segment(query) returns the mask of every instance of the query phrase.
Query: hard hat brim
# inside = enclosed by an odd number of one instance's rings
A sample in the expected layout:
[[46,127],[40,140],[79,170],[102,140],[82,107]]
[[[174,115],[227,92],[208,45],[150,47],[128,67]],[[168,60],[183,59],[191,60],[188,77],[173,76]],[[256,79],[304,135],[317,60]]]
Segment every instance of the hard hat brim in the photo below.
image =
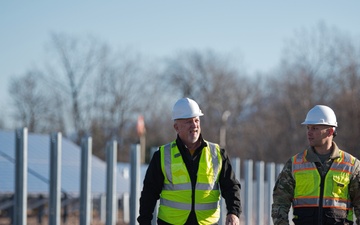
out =
[[310,121],[304,121],[304,122],[300,124],[305,125],[323,125],[328,126],[337,127],[337,124],[333,124],[320,122]]
[[175,117],[171,118],[174,120],[179,119],[185,119],[192,118],[200,116],[202,116],[205,114],[201,113],[197,113],[195,114],[187,115],[179,117]]

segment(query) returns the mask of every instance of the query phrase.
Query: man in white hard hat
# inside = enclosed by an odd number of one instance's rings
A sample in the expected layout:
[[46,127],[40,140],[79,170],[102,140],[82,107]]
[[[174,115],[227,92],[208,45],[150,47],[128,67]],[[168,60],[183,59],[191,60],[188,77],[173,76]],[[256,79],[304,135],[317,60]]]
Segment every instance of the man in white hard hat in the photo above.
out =
[[338,125],[334,111],[327,106],[321,105],[317,105],[308,112],[304,122],[302,124],[307,126],[307,137],[309,144],[308,148],[289,159],[277,179],[273,192],[272,216],[274,225],[288,225],[289,221],[288,216],[290,207],[293,206],[293,221],[295,225],[335,225],[349,225],[354,224],[354,213],[356,218],[356,224],[360,224],[360,163],[358,159],[346,152],[339,149],[337,145],[333,140],[336,135],[336,129]]
[[175,104],[172,111],[172,118],[174,122],[174,128],[177,133],[177,138],[172,142],[162,146],[153,155],[145,176],[143,189],[141,193],[140,204],[140,214],[137,220],[141,224],[151,224],[153,213],[157,200],[160,199],[157,224],[218,224],[220,216],[220,210],[219,201],[221,195],[225,200],[227,212],[226,225],[234,224],[239,224],[239,217],[241,212],[240,191],[240,183],[235,177],[229,158],[224,149],[220,149],[219,145],[207,141],[203,139],[201,134],[200,117],[204,115],[195,101],[188,98],[181,98]]

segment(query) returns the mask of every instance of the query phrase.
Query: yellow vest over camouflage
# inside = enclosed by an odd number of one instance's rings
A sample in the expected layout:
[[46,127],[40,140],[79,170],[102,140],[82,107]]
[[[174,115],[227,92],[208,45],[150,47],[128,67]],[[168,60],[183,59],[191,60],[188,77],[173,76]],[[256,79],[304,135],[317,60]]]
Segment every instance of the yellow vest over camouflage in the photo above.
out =
[[[324,183],[324,192],[322,202],[323,208],[329,208],[348,211],[348,219],[352,221],[352,207],[349,194],[348,193],[348,186],[350,181],[350,177],[354,169],[355,158],[345,152],[340,150],[340,158],[335,159],[326,175]],[[296,155],[292,159],[292,171],[296,184],[294,192],[293,206],[294,208],[307,207],[318,207],[320,203],[320,188],[321,178],[315,164],[306,160],[307,150]]]
[[[184,224],[188,217],[192,208],[192,191],[191,180],[185,164],[175,141],[160,147],[161,163],[161,167],[165,178],[164,181],[164,186],[160,198],[160,205],[158,215],[159,218],[164,221],[173,224]],[[220,193],[218,181],[222,165],[222,160],[219,145],[207,142],[208,145],[202,149],[197,176],[195,191],[194,207],[197,219],[199,224],[214,224],[219,220],[220,214],[219,199],[220,201]]]

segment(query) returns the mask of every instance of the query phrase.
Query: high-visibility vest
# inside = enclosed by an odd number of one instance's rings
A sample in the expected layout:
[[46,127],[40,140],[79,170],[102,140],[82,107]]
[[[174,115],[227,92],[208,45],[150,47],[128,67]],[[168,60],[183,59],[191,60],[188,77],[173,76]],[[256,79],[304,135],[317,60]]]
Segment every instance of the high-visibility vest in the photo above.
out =
[[347,219],[352,221],[353,212],[349,194],[348,191],[348,187],[354,167],[355,158],[349,154],[341,150],[340,150],[340,158],[335,159],[325,177],[324,183],[323,198],[320,199],[320,190],[321,177],[315,164],[306,160],[307,150],[292,157],[292,173],[296,184],[294,192],[293,206],[294,208],[309,207],[318,207],[320,204],[320,200],[322,201],[322,207],[334,210],[342,210],[347,211]]
[[166,145],[160,147],[161,163],[161,168],[165,178],[164,181],[164,186],[160,198],[160,203],[158,215],[158,218],[166,222],[173,224],[184,224],[189,216],[192,207],[194,207],[198,223],[201,224],[214,224],[219,220],[220,214],[220,208],[219,203],[220,197],[220,193],[218,181],[220,172],[222,167],[222,159],[219,145],[213,143],[207,142],[207,146],[202,149],[196,181],[195,192],[194,206],[192,206],[192,194],[193,192],[190,177],[175,140],[174,141]]

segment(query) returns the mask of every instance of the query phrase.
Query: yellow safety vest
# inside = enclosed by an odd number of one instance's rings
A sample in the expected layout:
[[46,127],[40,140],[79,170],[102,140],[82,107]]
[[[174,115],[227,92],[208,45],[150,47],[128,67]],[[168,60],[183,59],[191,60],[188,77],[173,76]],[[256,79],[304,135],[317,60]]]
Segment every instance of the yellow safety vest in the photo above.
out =
[[[191,180],[185,164],[175,141],[174,141],[166,145],[160,147],[161,163],[161,168],[165,178],[164,181],[164,186],[160,198],[160,203],[158,217],[162,220],[171,224],[184,224],[188,217],[192,208],[192,191]],[[197,179],[195,189],[195,203],[194,207],[198,223],[201,224],[214,224],[219,220],[220,214],[220,208],[219,203],[220,197],[220,193],[218,181],[220,172],[222,167],[222,160],[219,145],[213,143],[207,142],[208,145],[202,149],[197,176]]]
[[[348,191],[348,187],[351,175],[354,169],[355,158],[346,152],[340,150],[340,158],[335,159],[325,177],[324,186],[324,191],[322,201],[323,208],[348,211],[348,217],[347,219],[352,221],[353,212],[349,194]],[[309,207],[318,207],[320,204],[320,189],[321,177],[316,167],[315,163],[306,160],[307,150],[292,157],[292,173],[296,184],[294,192],[293,206],[294,208]]]

